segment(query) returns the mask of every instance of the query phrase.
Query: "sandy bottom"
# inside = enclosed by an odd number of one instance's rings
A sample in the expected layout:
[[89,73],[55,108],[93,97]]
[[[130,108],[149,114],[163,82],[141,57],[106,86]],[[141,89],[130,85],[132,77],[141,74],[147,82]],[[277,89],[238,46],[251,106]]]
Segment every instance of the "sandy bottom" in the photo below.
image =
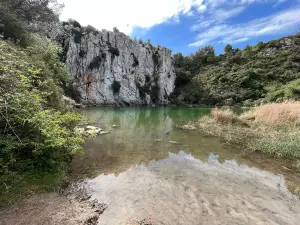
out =
[[137,166],[130,169],[116,177],[112,175],[101,175],[92,180],[86,181],[84,185],[92,195],[92,199],[96,199],[100,202],[105,202],[108,206],[107,210],[101,215],[97,225],[146,224],[170,224],[195,225],[205,224],[209,225],[220,224],[236,225],[234,224],[296,225],[300,223],[300,200],[288,191],[283,177],[243,165],[239,165],[233,161],[219,162],[216,156],[210,155],[208,162],[202,162],[181,151],[178,155],[170,153],[169,158],[152,162],[148,165]]
[[[244,165],[239,165],[234,161],[227,161],[220,163],[217,157],[211,154],[207,162],[203,162],[181,151],[179,154],[169,154],[169,158],[152,162],[147,165],[141,165],[133,167],[117,176],[113,175],[101,175],[91,180],[87,180],[79,184],[75,184],[76,188],[84,191],[76,191],[66,197],[56,194],[48,194],[32,197],[18,204],[11,208],[0,211],[0,225],[6,225],[93,225],[152,225],[164,225],[168,224],[189,225],[243,225],[247,224],[260,225],[299,225],[300,217],[300,199],[288,192],[283,176],[274,174]],[[77,195],[84,192],[84,196]]]

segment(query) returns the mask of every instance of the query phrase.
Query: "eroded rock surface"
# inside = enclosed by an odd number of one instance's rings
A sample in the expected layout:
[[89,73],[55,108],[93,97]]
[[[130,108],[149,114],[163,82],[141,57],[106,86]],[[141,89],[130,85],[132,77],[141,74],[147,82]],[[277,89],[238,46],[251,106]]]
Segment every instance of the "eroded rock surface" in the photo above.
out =
[[61,58],[66,62],[69,69],[72,83],[76,90],[80,93],[82,102],[88,104],[98,104],[128,106],[145,104],[148,105],[167,104],[169,95],[171,94],[174,88],[175,74],[172,64],[171,50],[160,46],[155,47],[149,43],[144,43],[133,40],[128,36],[116,30],[112,32],[104,30],[99,31],[90,26],[83,28],[78,23],[70,22],[64,24],[55,30],[50,36],[60,43],[65,48]]

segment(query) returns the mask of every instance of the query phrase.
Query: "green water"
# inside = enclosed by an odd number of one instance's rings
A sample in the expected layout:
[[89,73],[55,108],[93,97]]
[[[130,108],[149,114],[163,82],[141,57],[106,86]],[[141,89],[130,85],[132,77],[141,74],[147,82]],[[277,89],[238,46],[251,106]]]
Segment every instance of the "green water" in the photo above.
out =
[[[290,166],[290,162],[276,159],[256,153],[248,153],[238,147],[227,144],[218,138],[214,137],[205,137],[196,132],[179,130],[175,125],[184,121],[195,120],[199,117],[210,114],[210,109],[191,108],[116,108],[96,107],[85,109],[82,113],[96,122],[97,126],[110,133],[106,135],[102,135],[95,138],[91,138],[86,141],[84,154],[79,156],[75,157],[72,163],[72,172],[74,177],[79,178],[85,177],[92,178],[100,174],[113,174],[117,175],[127,170],[133,166],[149,163],[154,160],[159,160],[168,158],[170,152],[177,154],[178,152],[182,151],[202,161],[207,161],[210,153],[217,155],[220,161],[229,160],[234,160],[239,163],[282,174],[286,176],[286,180],[291,183],[300,183],[298,175],[282,168]],[[114,124],[118,127],[113,128]]]
[[74,158],[72,165],[72,172],[75,179],[85,178],[81,184],[93,200],[106,204],[108,207],[98,220],[98,225],[141,224],[134,222],[149,218],[150,221],[158,221],[150,224],[180,224],[184,225],[215,224],[280,224],[295,225],[300,219],[300,202],[288,189],[287,183],[293,191],[300,186],[299,175],[287,169],[291,163],[287,161],[274,159],[269,156],[256,153],[248,153],[239,147],[230,145],[215,137],[206,137],[195,131],[186,131],[176,128],[175,124],[194,120],[209,113],[210,109],[184,108],[88,108],[83,113],[95,121],[98,126],[111,133],[86,140],[85,153]]

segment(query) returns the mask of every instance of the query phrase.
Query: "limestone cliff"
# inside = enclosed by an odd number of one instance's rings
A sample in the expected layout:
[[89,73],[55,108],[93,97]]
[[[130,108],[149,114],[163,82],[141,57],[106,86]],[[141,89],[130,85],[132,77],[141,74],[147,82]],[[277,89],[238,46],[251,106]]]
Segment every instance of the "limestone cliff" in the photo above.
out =
[[145,43],[134,41],[128,36],[120,32],[115,29],[114,32],[104,30],[99,31],[90,26],[83,28],[76,22],[72,22],[64,23],[55,36],[56,40],[60,42],[64,48],[64,52],[61,56],[68,66],[71,77],[71,82],[73,86],[80,94],[80,98],[83,103],[90,104],[121,105],[125,106],[136,105],[169,104],[168,98],[174,88],[175,74],[172,62],[171,51],[163,47],[154,47],[149,43]]

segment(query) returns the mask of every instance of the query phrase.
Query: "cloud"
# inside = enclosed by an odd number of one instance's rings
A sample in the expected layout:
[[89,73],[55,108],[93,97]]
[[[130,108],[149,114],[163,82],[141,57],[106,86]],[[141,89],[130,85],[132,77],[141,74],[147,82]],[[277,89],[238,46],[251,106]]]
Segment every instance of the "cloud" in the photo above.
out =
[[247,23],[243,23],[239,24],[231,25],[224,23],[220,24],[216,24],[210,27],[204,31],[197,34],[195,42],[188,45],[194,47],[198,47],[202,46],[207,43],[217,42],[226,43],[234,43],[243,42],[255,37],[274,34],[284,32],[296,26],[300,23],[300,8],[294,8],[296,9],[291,9],[280,12],[267,17],[262,18],[253,20]]
[[87,25],[89,24],[99,29],[105,29],[112,30],[113,27],[116,27],[123,32],[127,34],[131,33],[135,27],[143,28],[147,29],[155,25],[169,21],[179,23],[179,15],[192,15],[192,9],[198,12],[204,12],[207,7],[203,4],[204,0],[153,0],[151,1],[145,0],[85,0],[58,0],[66,5],[61,17],[62,20],[66,20],[70,18],[76,19],[83,25]]
[[208,39],[203,38],[205,39],[200,39],[199,41],[189,44],[189,47],[195,47],[202,46],[206,44],[211,40],[207,38]]
[[111,30],[115,27],[127,34],[131,34],[135,28],[147,30],[156,25],[168,22],[169,23],[180,23],[181,16],[197,16],[206,18],[192,28],[195,31],[205,27],[207,28],[217,21],[221,22],[239,14],[244,10],[247,5],[254,3],[272,2],[277,3],[285,0],[200,0],[122,0],[57,0],[61,3],[65,3],[65,8],[61,16],[62,21],[71,18],[75,19],[83,25],[87,25],[89,24],[99,29],[106,29]]

